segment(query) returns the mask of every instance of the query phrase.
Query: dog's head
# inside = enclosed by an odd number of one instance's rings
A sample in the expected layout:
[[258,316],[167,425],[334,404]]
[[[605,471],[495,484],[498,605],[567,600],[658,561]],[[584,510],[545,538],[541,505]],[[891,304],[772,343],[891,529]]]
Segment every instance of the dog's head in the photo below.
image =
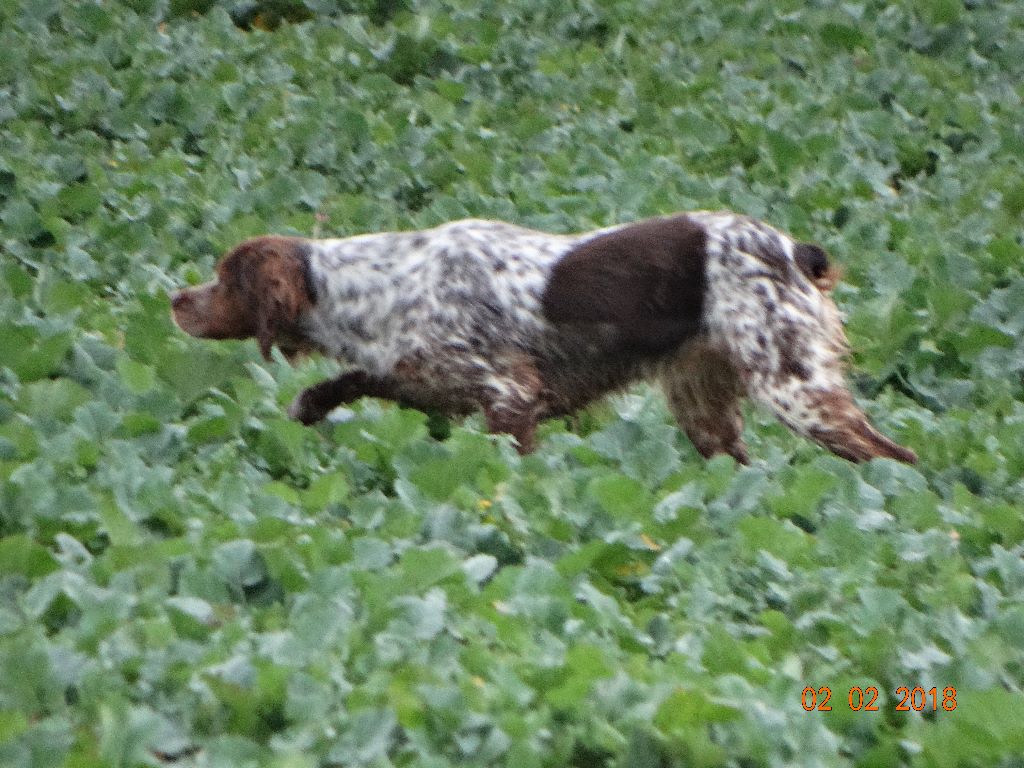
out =
[[217,266],[217,278],[211,282],[176,292],[172,297],[172,315],[177,325],[188,334],[207,339],[237,339],[256,338],[262,355],[268,359],[274,343],[281,344],[286,354],[297,351],[300,346],[296,324],[301,314],[315,304],[315,293],[309,273],[307,247],[303,239],[265,236],[243,242],[228,253]]

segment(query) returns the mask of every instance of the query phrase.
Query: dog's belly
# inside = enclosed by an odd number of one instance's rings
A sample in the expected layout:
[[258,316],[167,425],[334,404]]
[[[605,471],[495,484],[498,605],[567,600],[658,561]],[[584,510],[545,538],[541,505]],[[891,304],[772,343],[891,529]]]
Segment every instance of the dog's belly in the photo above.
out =
[[542,407],[539,415],[543,418],[569,414],[600,398],[607,393],[624,388],[641,379],[649,378],[657,368],[657,361],[663,356],[658,354],[624,354],[615,348],[615,337],[604,329],[592,327],[578,333],[561,333],[556,342],[539,351],[535,356],[535,363],[543,385],[540,398]]

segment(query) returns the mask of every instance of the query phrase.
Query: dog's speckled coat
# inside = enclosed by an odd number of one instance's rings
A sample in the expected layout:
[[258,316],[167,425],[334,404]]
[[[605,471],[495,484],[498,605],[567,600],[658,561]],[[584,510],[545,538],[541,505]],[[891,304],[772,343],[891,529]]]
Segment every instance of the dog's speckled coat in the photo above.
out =
[[300,392],[289,413],[306,424],[318,421],[337,405],[368,394],[457,415],[482,407],[491,431],[512,433],[523,452],[532,451],[537,420],[568,413],[608,392],[642,378],[659,379],[679,424],[705,457],[723,451],[746,463],[739,401],[747,395],[769,407],[784,424],[852,461],[884,456],[912,463],[917,457],[871,428],[842,381],[846,343],[838,313],[828,293],[835,279],[823,251],[750,218],[727,212],[695,212],[573,235],[549,234],[495,221],[464,220],[421,231],[369,234],[340,239],[257,238],[238,245],[218,266],[218,281],[177,293],[172,300],[175,320],[184,331],[205,338],[257,338],[265,356],[276,342],[286,354],[316,350],[350,364],[350,371]]

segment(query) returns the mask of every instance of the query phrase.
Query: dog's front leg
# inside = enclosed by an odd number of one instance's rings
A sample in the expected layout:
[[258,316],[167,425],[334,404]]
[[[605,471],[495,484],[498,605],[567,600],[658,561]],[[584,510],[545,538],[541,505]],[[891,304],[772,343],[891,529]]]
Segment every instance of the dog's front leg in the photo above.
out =
[[287,412],[290,417],[308,425],[321,421],[335,408],[365,396],[395,399],[392,383],[386,379],[374,377],[361,370],[353,370],[306,388],[299,393],[289,407]]

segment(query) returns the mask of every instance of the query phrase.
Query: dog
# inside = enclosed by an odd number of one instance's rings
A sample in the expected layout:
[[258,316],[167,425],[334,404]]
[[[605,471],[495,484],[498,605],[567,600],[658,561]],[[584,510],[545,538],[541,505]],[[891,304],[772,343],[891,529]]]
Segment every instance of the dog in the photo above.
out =
[[240,243],[219,262],[215,281],[176,292],[171,301],[174,321],[186,334],[209,339],[255,339],[267,360],[276,344],[287,358],[316,351],[352,366],[342,374],[301,391],[288,414],[306,425],[321,421],[334,407],[367,396],[393,400],[419,409],[459,416],[482,408],[489,432],[512,434],[521,454],[533,451],[538,421],[571,413],[610,392],[644,379],[659,381],[678,424],[703,457],[724,453],[748,464],[740,403],[746,396],[766,406],[784,425],[854,463],[881,456],[913,464],[918,457],[872,428],[843,382],[847,345],[838,311],[830,295],[838,274],[820,246],[799,242],[763,222],[735,213],[702,211],[671,215],[579,234],[551,234],[497,221],[466,219],[419,231],[364,234],[337,240],[263,236]]

